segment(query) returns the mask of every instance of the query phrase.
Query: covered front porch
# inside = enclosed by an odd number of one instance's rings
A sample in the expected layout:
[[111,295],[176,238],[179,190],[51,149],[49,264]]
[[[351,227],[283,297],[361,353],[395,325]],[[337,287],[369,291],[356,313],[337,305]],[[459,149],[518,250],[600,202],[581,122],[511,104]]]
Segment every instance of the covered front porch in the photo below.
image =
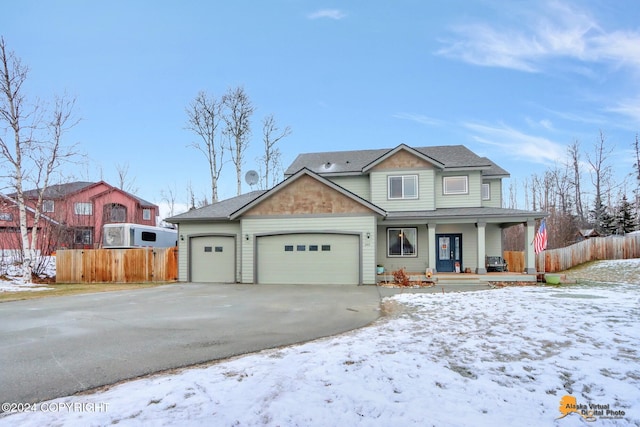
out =
[[503,273],[487,273],[487,257],[503,257],[503,229],[520,224],[525,225],[526,235],[525,242],[533,242],[536,220],[545,215],[538,212],[534,212],[496,208],[467,208],[463,209],[438,209],[434,211],[408,212],[394,212],[377,222],[376,261],[378,270],[383,269],[383,276],[391,275],[393,271],[403,269],[409,274],[426,276],[428,270],[441,281],[479,280],[486,282],[493,278],[503,281],[536,281],[535,253],[532,244],[525,244],[521,250],[524,254],[524,265],[519,267],[519,271],[510,270]]

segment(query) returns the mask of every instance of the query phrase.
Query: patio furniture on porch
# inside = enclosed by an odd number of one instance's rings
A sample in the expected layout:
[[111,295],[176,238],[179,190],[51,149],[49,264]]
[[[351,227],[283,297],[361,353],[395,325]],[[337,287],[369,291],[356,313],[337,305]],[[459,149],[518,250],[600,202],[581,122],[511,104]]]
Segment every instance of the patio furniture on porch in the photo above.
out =
[[498,256],[486,256],[486,271],[489,272],[493,271],[496,272],[508,272],[508,265],[506,261],[502,257]]

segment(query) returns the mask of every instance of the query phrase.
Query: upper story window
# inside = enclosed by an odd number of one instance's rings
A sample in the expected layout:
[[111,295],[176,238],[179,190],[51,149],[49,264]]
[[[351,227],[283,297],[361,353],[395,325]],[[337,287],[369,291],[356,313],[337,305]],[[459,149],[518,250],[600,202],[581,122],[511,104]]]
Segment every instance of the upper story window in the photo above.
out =
[[74,205],[74,213],[77,215],[92,215],[93,213],[93,207],[92,203],[80,202],[76,202]]
[[42,212],[45,213],[49,213],[54,212],[54,201],[52,200],[43,200],[42,205]]
[[106,222],[117,223],[121,223],[126,222],[127,214],[127,210],[126,206],[117,203],[113,203],[104,206],[104,215]]
[[151,220],[151,209],[143,209],[143,220]]
[[445,195],[462,194],[468,194],[468,176],[449,176],[447,177],[443,177],[443,192]]
[[482,184],[482,200],[489,200],[491,199],[490,190],[490,184]]
[[388,176],[388,199],[418,199],[418,179],[417,175],[405,175],[403,176]]
[[3,221],[12,221],[13,219],[13,214],[11,213],[0,213],[0,220]]

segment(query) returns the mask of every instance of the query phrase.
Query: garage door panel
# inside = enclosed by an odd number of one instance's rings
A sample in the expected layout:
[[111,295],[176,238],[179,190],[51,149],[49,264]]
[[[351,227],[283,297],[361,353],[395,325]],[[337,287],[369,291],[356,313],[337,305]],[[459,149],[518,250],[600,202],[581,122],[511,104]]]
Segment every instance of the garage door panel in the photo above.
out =
[[258,282],[264,284],[358,284],[360,279],[360,269],[359,238],[353,235],[327,234],[292,234],[290,235],[266,236],[258,237]]
[[235,282],[235,238],[227,236],[203,236],[191,238],[191,282],[204,282],[231,283]]

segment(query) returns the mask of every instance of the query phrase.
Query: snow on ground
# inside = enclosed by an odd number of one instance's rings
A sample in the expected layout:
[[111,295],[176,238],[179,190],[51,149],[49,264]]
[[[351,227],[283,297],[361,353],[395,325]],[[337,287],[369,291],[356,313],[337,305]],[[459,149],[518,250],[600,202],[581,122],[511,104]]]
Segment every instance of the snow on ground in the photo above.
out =
[[[29,283],[25,283],[22,277],[22,269],[19,263],[8,257],[3,257],[0,260],[0,275],[4,276],[0,278],[0,293],[5,292],[37,291],[53,289],[39,284]],[[43,263],[44,269],[42,276],[47,277],[52,277],[56,275],[55,256],[50,256],[38,261]]]
[[[400,425],[439,426],[640,426],[640,285],[636,284],[582,285],[562,287],[515,287],[467,293],[401,294],[383,301],[388,315],[366,328],[334,337],[230,359],[204,367],[127,382],[96,393],[63,398],[39,404],[42,411],[10,415],[0,418],[0,426],[117,425],[249,426],[262,425],[295,426],[379,426]],[[572,397],[577,405],[608,405],[608,411],[617,411],[619,418],[611,418],[612,413],[595,413],[589,422],[559,403]]]

